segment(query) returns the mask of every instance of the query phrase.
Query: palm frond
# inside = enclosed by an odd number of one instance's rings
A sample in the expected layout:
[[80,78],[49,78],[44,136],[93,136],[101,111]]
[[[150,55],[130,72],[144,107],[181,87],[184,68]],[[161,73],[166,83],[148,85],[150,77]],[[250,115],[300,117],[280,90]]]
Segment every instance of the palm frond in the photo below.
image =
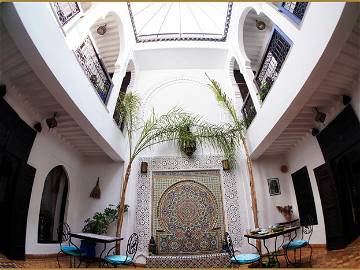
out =
[[216,80],[212,79],[205,73],[210,82],[208,86],[212,91],[214,94],[216,99],[221,106],[227,111],[228,111],[231,117],[234,124],[240,133],[242,138],[245,128],[246,130],[246,126],[244,121],[237,116],[236,110],[232,101],[223,91],[220,85]]

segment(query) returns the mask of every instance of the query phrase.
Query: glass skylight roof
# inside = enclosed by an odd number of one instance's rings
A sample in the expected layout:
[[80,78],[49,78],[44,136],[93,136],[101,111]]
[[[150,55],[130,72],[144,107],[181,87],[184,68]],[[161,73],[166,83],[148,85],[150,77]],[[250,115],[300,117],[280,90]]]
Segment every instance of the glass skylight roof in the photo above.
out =
[[232,2],[131,2],[127,2],[135,36],[137,42],[188,40],[199,41],[199,40],[210,41],[225,41],[226,39],[231,16]]

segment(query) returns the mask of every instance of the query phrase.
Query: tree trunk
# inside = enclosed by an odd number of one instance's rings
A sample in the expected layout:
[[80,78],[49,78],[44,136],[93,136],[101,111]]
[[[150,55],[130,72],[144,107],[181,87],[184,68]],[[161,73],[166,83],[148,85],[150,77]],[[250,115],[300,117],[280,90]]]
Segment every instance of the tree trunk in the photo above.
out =
[[[250,181],[250,187],[252,203],[252,208],[254,223],[255,228],[259,228],[258,217],[258,213],[257,202],[255,186],[253,173],[252,166],[252,162],[250,158],[245,138],[243,138],[242,141],[244,148],[246,156],[246,159],[247,165]],[[259,240],[256,240],[256,245],[260,252],[261,252],[261,244]]]
[[[132,162],[132,160],[130,160],[125,173],[122,188],[119,206],[118,211],[117,228],[116,235],[117,237],[121,237],[122,228],[123,220],[125,205],[125,198],[127,187],[128,182],[131,170]],[[117,241],[116,244],[116,254],[120,255],[120,241]]]

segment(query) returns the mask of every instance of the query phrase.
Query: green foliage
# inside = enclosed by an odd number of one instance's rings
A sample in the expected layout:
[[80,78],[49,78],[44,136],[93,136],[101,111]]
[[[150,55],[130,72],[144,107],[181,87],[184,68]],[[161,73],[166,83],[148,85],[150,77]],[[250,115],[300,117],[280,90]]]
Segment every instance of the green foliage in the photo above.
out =
[[[111,204],[109,204],[109,206],[105,208],[103,212],[97,212],[94,214],[92,218],[88,218],[84,221],[85,225],[82,231],[88,233],[100,234],[104,234],[107,233],[108,228],[111,223],[115,221],[118,217],[118,206],[115,206]],[[125,212],[127,211],[129,206],[125,205]]]
[[216,81],[212,79],[206,74],[206,75],[210,81],[211,82],[207,85],[212,91],[214,94],[218,103],[222,106],[224,110],[228,111],[231,117],[233,124],[234,127],[232,129],[234,133],[233,137],[239,137],[243,142],[244,138],[244,133],[246,129],[246,122],[242,119],[238,117],[233,103],[222,90],[220,84]]
[[[202,145],[206,144],[212,148],[223,152],[225,156],[231,159],[234,155],[235,145],[233,129],[228,125],[218,125],[206,123],[200,116],[189,114],[179,107],[175,107],[166,113],[159,116],[153,111],[146,121],[140,122],[139,111],[141,104],[140,98],[134,93],[125,93],[123,101],[124,113],[125,116],[124,121],[128,136],[130,152],[130,161],[134,160],[136,156],[146,149],[154,145],[167,142],[176,143],[181,149],[181,140],[195,140],[198,145]],[[134,131],[140,131],[134,143],[133,141]],[[186,131],[190,129],[191,133]]]
[[260,89],[257,93],[261,102],[264,102],[265,99],[270,90],[271,87],[273,83],[273,80],[271,78],[267,77],[265,81],[263,81],[260,87]]

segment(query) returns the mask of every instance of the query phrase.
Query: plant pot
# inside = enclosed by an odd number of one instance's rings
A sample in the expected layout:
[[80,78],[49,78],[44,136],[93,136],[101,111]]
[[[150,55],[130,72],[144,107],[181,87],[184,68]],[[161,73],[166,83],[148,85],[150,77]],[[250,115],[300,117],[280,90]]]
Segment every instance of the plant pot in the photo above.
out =
[[81,240],[80,250],[83,252],[85,252],[88,258],[94,258],[96,254],[96,242],[93,242],[85,240]]

